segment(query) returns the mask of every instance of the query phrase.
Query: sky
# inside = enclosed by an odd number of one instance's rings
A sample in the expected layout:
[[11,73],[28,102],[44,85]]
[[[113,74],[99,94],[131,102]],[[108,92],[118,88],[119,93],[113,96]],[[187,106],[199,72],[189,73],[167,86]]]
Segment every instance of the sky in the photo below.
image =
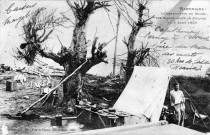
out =
[[[153,0],[148,6],[148,12],[150,16],[155,15],[155,16],[152,20],[154,24],[150,27],[142,28],[139,33],[137,38],[136,47],[140,47],[142,41],[145,45],[148,42],[151,48],[154,48],[159,51],[158,60],[160,67],[172,68],[172,75],[204,76],[205,76],[205,72],[210,66],[210,49],[197,49],[192,47],[193,45],[209,47],[209,12],[210,2],[206,0],[189,0],[185,1],[179,0]],[[1,27],[0,62],[13,67],[16,65],[18,67],[25,66],[24,62],[15,60],[12,56],[13,52],[12,49],[19,46],[23,42],[22,33],[23,33],[22,26],[23,22],[21,22],[15,27],[15,23],[4,25],[5,20],[10,16],[10,19],[19,17],[26,14],[28,11],[32,11],[39,7],[45,7],[49,12],[55,9],[58,16],[60,12],[66,12],[65,15],[73,19],[72,13],[65,0],[58,1],[54,0],[36,1],[31,0],[29,1],[15,1],[11,0],[9,1],[1,1]],[[102,9],[97,10],[94,14],[92,14],[88,22],[87,31],[87,40],[92,41],[95,35],[99,37],[98,43],[107,42],[115,36],[117,19],[117,15],[115,6],[111,6],[108,13]],[[50,37],[44,44],[57,53],[61,46],[57,38],[58,35],[64,46],[69,46],[71,42],[73,27],[67,28],[57,27],[56,29]],[[107,50],[109,64],[102,63],[95,66],[88,73],[105,76],[110,74],[113,70],[113,61],[115,41],[114,40],[103,49]],[[117,51],[118,58],[125,58],[127,55],[121,55],[126,53],[127,49],[125,45],[122,41],[125,37],[126,40],[130,34],[131,28],[123,17],[121,17],[119,28]],[[22,7],[25,5],[35,5],[33,8],[21,10],[14,12],[6,13],[6,9],[14,2],[14,7]],[[51,60],[43,58],[41,60],[55,67],[63,68]],[[135,21],[136,17],[134,10],[129,10],[129,13]],[[180,33],[180,31],[194,31],[198,34]],[[170,15],[167,13],[185,13],[188,15]],[[155,29],[159,26],[169,31],[164,32],[158,31],[161,29]],[[87,58],[91,56],[89,46]],[[166,55],[167,52],[173,55]],[[196,54],[196,56],[192,56],[192,53]],[[119,72],[119,67],[117,67],[117,72]],[[185,48],[181,48],[180,46],[185,46]],[[188,68],[186,71],[183,67]],[[187,62],[191,59],[191,63]],[[171,31],[175,29],[178,30]],[[168,17],[175,17],[171,18]]]

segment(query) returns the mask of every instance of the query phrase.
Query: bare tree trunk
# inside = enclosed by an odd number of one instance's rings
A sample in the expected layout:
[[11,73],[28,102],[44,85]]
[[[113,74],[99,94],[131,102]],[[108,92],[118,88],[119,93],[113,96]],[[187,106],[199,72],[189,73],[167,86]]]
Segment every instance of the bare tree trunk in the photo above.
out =
[[128,82],[132,74],[134,66],[134,62],[135,56],[132,52],[128,52],[127,60],[126,67],[125,78],[126,76],[126,82]]
[[[71,53],[71,57],[69,58],[64,66],[65,70],[65,76],[67,76],[70,74],[79,66],[86,60],[86,54],[87,50],[86,45],[86,37],[85,33],[86,25],[80,25],[80,23],[78,23],[75,27],[73,33],[71,47],[70,45],[69,50]],[[78,94],[79,92],[82,88],[82,77],[83,75],[80,70],[75,75],[63,84],[63,91],[64,95],[63,104],[68,106],[71,109],[68,111],[74,111],[74,107],[77,102]]]
[[78,76],[76,73],[75,75],[70,78],[70,79],[65,82],[64,81],[63,88],[64,95],[63,100],[63,106],[67,107],[70,109],[67,111],[71,112],[74,112],[74,107],[77,102],[77,97],[78,93],[77,95],[78,83]]
[[[126,14],[128,16],[123,15],[126,20],[128,23],[132,28],[131,32],[130,33],[128,41],[123,41],[126,45],[128,50],[128,54],[126,63],[125,72],[125,77],[126,81],[128,81],[133,71],[134,66],[138,64],[134,61],[142,62],[143,64],[143,60],[146,58],[146,54],[148,54],[149,53],[144,53],[149,51],[149,49],[143,50],[144,48],[138,50],[134,48],[134,44],[136,40],[136,36],[137,36],[141,28],[145,27],[150,26],[151,22],[149,22],[154,16],[147,19],[143,19],[143,16],[146,14],[142,12],[147,9],[146,8],[146,7],[150,1],[151,0],[137,0],[138,5],[133,4],[133,1],[127,2],[118,0],[117,3],[115,0],[115,3],[118,8],[122,13],[122,14]],[[128,11],[127,8],[129,7],[136,11],[136,13],[138,20],[132,19],[130,15],[127,11]],[[136,57],[139,55],[140,53],[140,57],[141,58]],[[141,54],[145,54],[143,55],[141,55]]]
[[[103,60],[106,56],[106,53],[102,51],[103,48],[105,44],[100,44],[95,53],[96,48],[95,45],[97,41],[96,37],[93,42],[92,50],[92,58],[90,58],[87,62],[74,76],[64,83],[63,87],[63,91],[64,95],[63,104],[68,105],[70,109],[70,111],[74,111],[74,107],[78,100],[79,92],[82,92],[83,84],[83,78],[88,70],[93,66],[101,62],[107,62]],[[88,17],[81,21],[76,21],[77,23],[74,29],[71,44],[68,50],[70,56],[65,59],[65,63],[63,64],[65,71],[65,75],[67,76],[73,72],[79,66],[86,61],[87,48],[86,44],[86,23],[88,19]]]
[[128,52],[126,67],[126,72],[125,77],[126,75],[126,80],[127,82],[130,78],[130,77],[132,74],[134,66],[134,60],[136,55],[134,49],[134,45],[136,38],[137,35],[141,27],[137,26],[133,26],[132,29],[131,33],[130,34],[129,39],[127,44]]

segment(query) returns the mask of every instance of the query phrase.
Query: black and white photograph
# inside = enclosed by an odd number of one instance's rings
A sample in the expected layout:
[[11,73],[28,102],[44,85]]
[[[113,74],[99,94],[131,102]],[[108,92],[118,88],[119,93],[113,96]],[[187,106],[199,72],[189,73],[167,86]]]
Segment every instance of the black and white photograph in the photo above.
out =
[[5,135],[62,135],[138,135],[210,135],[210,0],[205,0],[0,0],[0,90],[0,134]]

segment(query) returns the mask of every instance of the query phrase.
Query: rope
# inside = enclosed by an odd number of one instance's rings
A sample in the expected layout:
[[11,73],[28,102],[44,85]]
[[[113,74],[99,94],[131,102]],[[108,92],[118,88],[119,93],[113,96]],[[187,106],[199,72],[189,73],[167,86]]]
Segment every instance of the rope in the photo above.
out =
[[[192,99],[190,95],[183,87],[183,86],[180,85],[184,92],[189,96],[190,100],[194,102],[194,105],[195,103],[197,107],[206,115],[209,120],[210,120],[210,117],[206,114],[204,110],[200,108],[198,104]],[[174,77],[172,77],[174,80],[178,82]]]
[[[193,125],[196,124],[194,122],[196,117],[199,117],[201,120],[206,128],[207,126],[203,119],[200,115],[197,110],[196,107],[193,105],[193,103],[192,104],[190,99],[190,106],[193,112],[194,112],[194,117],[193,117]],[[198,114],[196,115],[196,114]],[[198,115],[198,116],[197,116]]]
[[49,95],[50,95],[62,84],[67,80],[79,70],[83,65],[87,63],[88,60],[87,60],[82,64],[78,67],[78,68],[73,71],[75,72],[73,72],[64,79],[56,86],[47,94],[45,95],[41,98],[28,107],[28,108],[21,112],[21,114],[24,114],[26,112],[32,107],[42,100]]
[[76,117],[78,118],[84,111],[80,112],[80,114]]

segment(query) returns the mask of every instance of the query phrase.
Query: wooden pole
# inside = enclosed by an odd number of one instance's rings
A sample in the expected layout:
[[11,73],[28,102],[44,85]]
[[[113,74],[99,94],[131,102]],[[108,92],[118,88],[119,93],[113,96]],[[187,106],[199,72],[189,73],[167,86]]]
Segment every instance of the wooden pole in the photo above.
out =
[[43,100],[43,99],[49,95],[50,95],[62,84],[67,80],[79,70],[87,61],[87,60],[82,64],[75,70],[73,71],[75,72],[73,72],[64,79],[55,87],[51,90],[52,91],[42,97],[38,100],[36,101],[32,104],[26,109],[21,112],[21,114],[24,114],[25,113],[31,108],[39,102]]
[[121,15],[119,10],[117,10],[118,14],[118,18],[116,26],[117,26],[116,35],[115,45],[114,56],[113,70],[113,74],[115,75],[116,59],[117,48],[118,38],[118,33],[119,29],[120,17]]
[[170,88],[171,84],[170,80],[171,82],[171,78],[170,76],[168,87],[167,93],[168,99],[168,108],[169,114],[170,116],[172,111],[171,108],[172,110],[171,106],[172,108],[171,103]]

